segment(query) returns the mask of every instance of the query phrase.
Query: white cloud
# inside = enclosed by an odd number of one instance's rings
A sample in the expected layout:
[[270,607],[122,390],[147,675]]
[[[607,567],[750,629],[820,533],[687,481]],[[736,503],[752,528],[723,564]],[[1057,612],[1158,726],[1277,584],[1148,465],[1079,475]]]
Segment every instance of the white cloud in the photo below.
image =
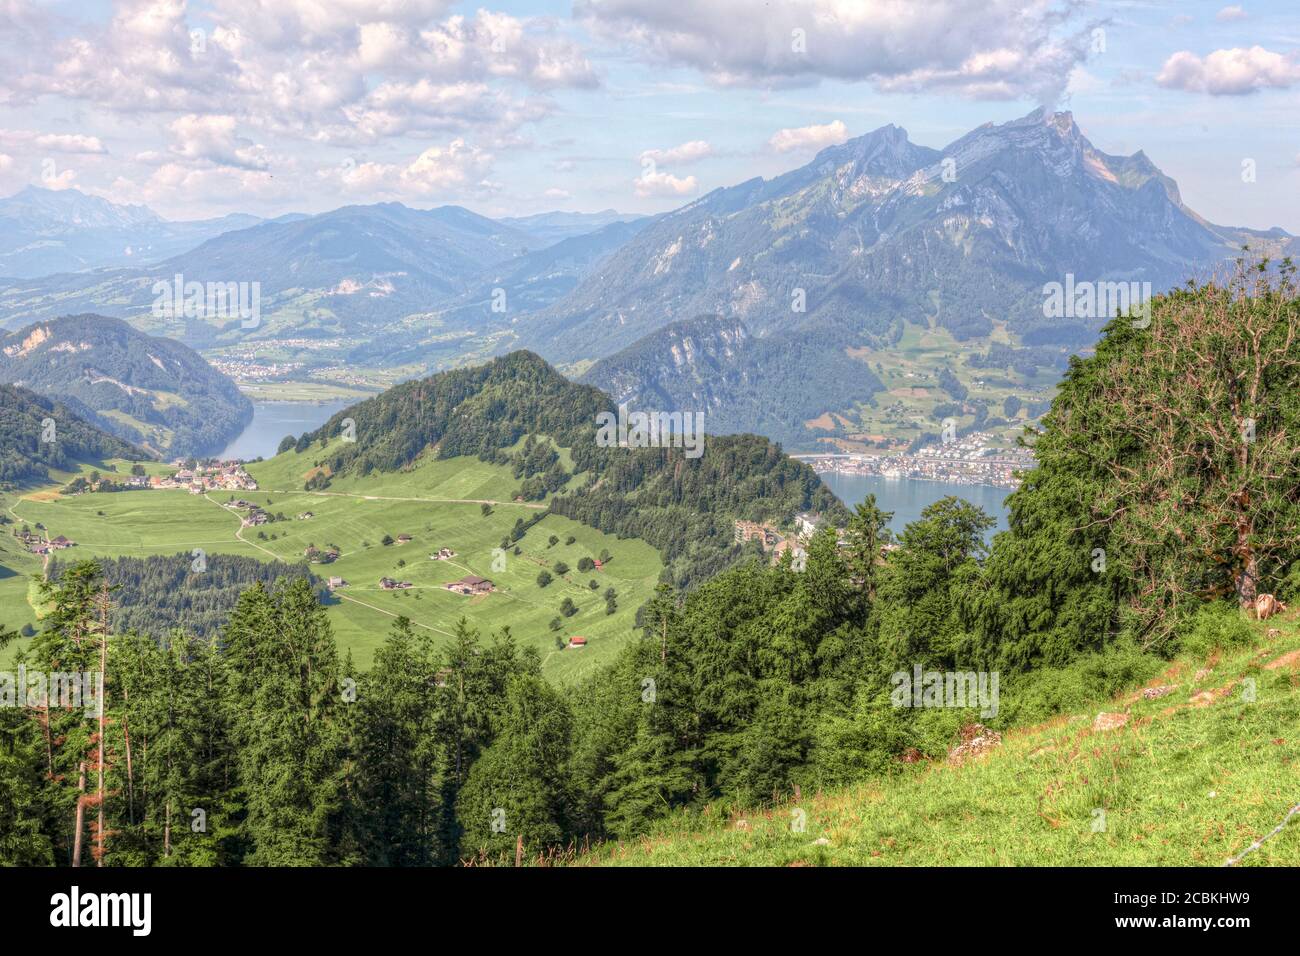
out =
[[769,139],[769,147],[777,152],[782,153],[798,150],[819,150],[828,146],[837,145],[846,141],[848,137],[847,128],[842,121],[836,120],[828,124],[781,129]]
[[191,114],[177,119],[169,127],[177,140],[170,150],[175,155],[192,163],[209,164],[251,170],[266,170],[269,164],[264,147],[236,134],[237,123],[234,117],[214,115],[200,116]]
[[661,197],[681,197],[695,193],[698,189],[698,183],[694,175],[681,178],[662,172],[646,172],[634,181],[636,194],[640,198]]
[[643,164],[648,160],[661,165],[684,165],[696,162],[713,155],[713,148],[709,142],[701,140],[684,143],[678,146],[666,149],[652,149],[643,151],[640,155],[640,159]]
[[571,198],[571,193],[566,190],[558,188],[551,188],[544,191],[544,198],[554,200],[567,200]]
[[[342,142],[351,134],[360,139],[431,129],[463,129],[469,124],[510,129],[546,113],[545,105],[520,98],[504,88],[516,83],[537,91],[598,85],[598,78],[579,45],[560,34],[552,21],[480,10],[472,16],[454,15],[435,21],[451,4],[446,0],[330,0],[215,0],[204,12],[216,26],[195,27],[184,0],[119,0],[109,22],[65,37],[19,62],[7,63],[11,99],[26,103],[50,94],[85,101],[126,114],[157,111],[236,117],[241,123],[268,132],[310,140]],[[432,103],[392,92],[399,91],[478,91],[462,109],[446,109],[432,127],[426,123]],[[198,43],[191,38],[191,28],[202,31]]]
[[689,3],[665,3],[661,0],[576,0],[573,14],[604,40],[628,44],[651,60],[696,68],[717,83],[774,86],[828,78],[872,81],[885,91],[950,90],[976,98],[1009,98],[1029,95],[1048,102],[1061,95],[1071,68],[1087,59],[1089,25],[1075,22],[1079,5],[1061,0],[986,0],[973,12],[968,0],[933,0],[924,4],[901,0],[771,0],[757,13],[752,0],[693,0]]
[[106,154],[108,151],[97,137],[83,134],[61,134],[43,133],[27,130],[0,130],[0,143],[33,147],[42,151],[75,154]]
[[65,168],[60,170],[56,167],[52,167],[42,173],[40,185],[44,188],[55,191],[73,188],[77,174],[72,168]]
[[462,139],[455,139],[447,147],[432,147],[426,150],[412,163],[402,171],[400,178],[405,188],[419,194],[439,193],[461,188],[475,181],[481,181],[490,168],[493,157],[476,147],[467,145]]
[[445,145],[428,148],[407,165],[368,161],[360,163],[348,162],[338,167],[319,170],[318,179],[334,183],[342,192],[406,199],[456,196],[471,192],[493,191],[498,187],[485,179],[493,163],[493,155],[458,138]]
[[599,81],[580,46],[559,35],[548,21],[520,19],[506,14],[479,9],[472,18],[458,15],[421,28],[389,22],[369,22],[359,28],[355,54],[358,65],[366,71],[379,71],[391,76],[421,77],[439,82],[494,78],[516,79],[536,89],[595,86]]
[[278,169],[274,175],[266,171],[219,166],[195,168],[181,162],[164,162],[141,183],[125,176],[118,176],[109,188],[103,190],[90,188],[86,190],[118,203],[128,202],[152,205],[169,205],[181,197],[186,210],[205,207],[246,208],[250,202],[284,202],[296,196],[296,186],[292,181],[292,167]]
[[[487,192],[498,187],[482,177],[493,159],[484,149],[524,149],[530,141],[521,128],[555,114],[554,90],[596,88],[600,80],[585,52],[555,19],[494,12],[453,13],[456,0],[113,0],[105,14],[73,18],[17,0],[0,0],[0,104],[39,111],[56,99],[74,115],[79,108],[131,130],[143,126],[132,117],[153,114],[147,122],[162,138],[135,135],[120,167],[98,167],[101,183],[116,178],[142,199],[172,205],[158,194],[166,188],[208,190],[222,203],[225,189],[250,187],[267,195],[269,176],[241,179],[239,173],[274,173],[276,191],[291,179],[286,156],[301,155],[310,144],[368,146],[398,141],[385,155],[417,155],[409,164],[388,162],[352,169],[352,184],[371,174],[390,195],[422,195],[455,187]],[[88,134],[43,134],[54,138],[8,150],[23,161],[34,147],[51,152],[106,153],[103,143]],[[452,144],[421,153],[430,141]]]
[[1216,20],[1220,22],[1228,22],[1246,19],[1248,15],[1240,5],[1231,5],[1220,9],[1216,15]]
[[551,108],[544,101],[532,99],[517,100],[483,83],[465,82],[441,84],[423,78],[413,82],[389,82],[378,86],[361,103],[342,110],[348,123],[329,126],[318,131],[316,138],[326,142],[376,142],[387,137],[443,131],[458,131],[480,125],[490,130],[510,131],[527,122],[538,120],[549,114]]
[[1256,45],[1248,49],[1238,48],[1215,50],[1202,59],[1188,51],[1178,51],[1167,59],[1156,79],[1157,84],[1166,88],[1217,95],[1245,95],[1269,88],[1286,89],[1300,81],[1300,63],[1293,57],[1273,52]]

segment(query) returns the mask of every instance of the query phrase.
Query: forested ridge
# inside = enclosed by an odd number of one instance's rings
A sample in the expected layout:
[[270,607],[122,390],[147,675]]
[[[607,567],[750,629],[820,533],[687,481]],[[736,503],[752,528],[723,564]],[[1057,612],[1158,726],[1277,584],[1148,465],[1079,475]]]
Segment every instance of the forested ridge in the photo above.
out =
[[[391,471],[406,467],[430,449],[440,458],[472,454],[486,461],[518,466],[517,456],[507,451],[527,436],[545,436],[570,452],[576,477],[551,502],[551,510],[622,537],[640,537],[662,551],[670,581],[681,586],[702,580],[737,559],[743,551],[732,542],[734,518],[789,523],[796,513],[808,510],[842,524],[848,512],[808,466],[785,457],[779,446],[757,435],[706,436],[704,455],[693,459],[681,448],[601,447],[597,442],[597,415],[617,411],[610,398],[594,387],[573,384],[531,352],[515,352],[482,366],[454,370],[391,388],[379,396],[339,412],[318,430],[281,442],[280,451],[321,447],[344,432],[344,421],[352,420],[356,441],[337,444],[321,455],[320,465],[332,475]],[[542,497],[535,483],[521,485],[520,497]],[[570,477],[562,471],[553,474],[555,485]],[[309,487],[327,487],[328,479],[316,478]],[[539,477],[520,470],[521,479]]]
[[[100,604],[112,598],[93,562],[73,565],[50,592],[51,612],[24,659],[31,668],[97,671],[107,641],[108,714],[102,728],[79,711],[0,709],[0,863],[68,864],[72,853],[80,765],[90,767],[83,864],[102,847],[106,864],[418,864],[511,861],[521,843],[531,858],[550,849],[642,834],[662,815],[722,801],[743,807],[906,770],[909,763],[947,754],[962,728],[978,720],[1002,729],[1045,719],[1155,676],[1176,651],[1249,641],[1244,611],[1262,594],[1300,598],[1296,429],[1300,422],[1300,308],[1289,263],[1277,271],[1244,271],[1231,282],[1191,287],[1154,300],[1149,329],[1114,319],[1094,357],[1076,359],[1035,443],[1041,464],[1011,498],[1009,529],[983,544],[990,517],[955,497],[930,505],[881,558],[888,517],[869,499],[847,518],[842,541],[828,528],[809,541],[805,568],[748,559],[684,590],[663,585],[643,613],[641,637],[573,692],[561,692],[540,678],[537,655],[517,648],[509,634],[479,635],[462,623],[454,638],[436,644],[399,618],[367,674],[340,660],[322,610],[305,578],[245,591],[218,640],[153,640],[111,632]],[[1000,709],[896,706],[891,677],[918,668],[943,672],[996,670],[1002,681]],[[105,732],[104,784],[97,782],[97,726]]]
[[[661,408],[696,408],[706,411],[708,430],[713,433],[753,432],[787,445],[807,445],[816,439],[804,423],[831,410],[853,408],[858,402],[873,406],[884,386],[869,366],[847,354],[860,340],[829,322],[811,322],[795,331],[781,331],[755,338],[738,319],[704,315],[673,323],[594,363],[580,379],[634,405]],[[816,389],[807,388],[810,380],[819,383]]]
[[18,386],[0,384],[0,487],[10,487],[25,483],[48,480],[50,468],[67,471],[79,462],[118,458],[145,460],[150,456],[144,451],[83,421],[64,405]]
[[84,420],[131,443],[176,456],[215,454],[250,421],[253,404],[233,382],[206,362],[198,353],[180,342],[139,332],[121,319],[85,313],[36,323],[0,337],[0,381],[19,383],[41,394],[55,396]]

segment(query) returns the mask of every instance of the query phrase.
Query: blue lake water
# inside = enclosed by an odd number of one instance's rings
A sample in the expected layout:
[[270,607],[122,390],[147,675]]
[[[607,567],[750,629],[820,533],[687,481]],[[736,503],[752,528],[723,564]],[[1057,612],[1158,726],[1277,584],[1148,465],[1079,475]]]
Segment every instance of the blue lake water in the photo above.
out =
[[1007,512],[1003,503],[1010,490],[982,485],[968,485],[906,478],[848,475],[827,473],[819,475],[825,484],[851,509],[872,493],[876,496],[877,506],[884,511],[895,513],[889,527],[897,534],[904,530],[907,524],[918,519],[922,509],[948,495],[960,497],[976,505],[997,519],[997,526],[989,531],[988,538],[1007,527]]
[[253,459],[259,457],[268,458],[274,456],[281,439],[290,434],[297,436],[319,427],[337,412],[358,400],[337,400],[320,403],[271,401],[254,403],[254,414],[249,424],[221,453],[220,458]]

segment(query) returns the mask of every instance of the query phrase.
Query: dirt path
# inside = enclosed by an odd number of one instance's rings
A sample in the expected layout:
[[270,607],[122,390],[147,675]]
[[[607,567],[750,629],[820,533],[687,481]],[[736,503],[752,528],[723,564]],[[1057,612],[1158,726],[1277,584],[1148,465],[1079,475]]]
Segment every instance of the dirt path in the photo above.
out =
[[266,489],[258,489],[267,494],[294,495],[316,495],[357,498],[363,500],[443,503],[486,504],[492,506],[513,506],[539,510],[544,510],[550,506],[545,504],[527,502],[503,501],[488,499],[381,496],[352,493],[317,491]]
[[[385,615],[395,618],[403,616],[386,610],[334,590],[333,595],[343,600],[349,601]],[[456,636],[451,632],[418,622],[409,617],[407,618],[413,625],[450,637]]]
[[285,561],[280,556],[256,543],[242,538],[243,525],[242,520],[231,512],[225,506],[211,498],[206,492],[202,497],[241,522],[235,532],[234,538],[241,543],[254,547],[278,561]]

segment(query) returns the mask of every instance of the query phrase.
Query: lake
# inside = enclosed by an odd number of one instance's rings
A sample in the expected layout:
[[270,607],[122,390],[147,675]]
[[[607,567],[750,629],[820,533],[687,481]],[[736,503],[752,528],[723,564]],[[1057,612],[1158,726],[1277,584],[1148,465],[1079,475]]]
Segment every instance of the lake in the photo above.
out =
[[274,456],[281,440],[288,434],[298,435],[318,428],[336,413],[360,400],[354,399],[319,403],[275,401],[255,402],[253,416],[249,424],[220,454],[221,459],[238,458],[249,460],[259,457],[268,458]]
[[871,494],[875,494],[878,507],[895,515],[889,526],[897,534],[904,530],[907,524],[918,519],[922,509],[948,495],[960,497],[976,505],[997,519],[997,525],[985,535],[990,541],[993,534],[1007,528],[1007,512],[1002,502],[1011,490],[983,485],[969,485],[896,477],[846,475],[831,473],[820,474],[822,481],[851,509]]

